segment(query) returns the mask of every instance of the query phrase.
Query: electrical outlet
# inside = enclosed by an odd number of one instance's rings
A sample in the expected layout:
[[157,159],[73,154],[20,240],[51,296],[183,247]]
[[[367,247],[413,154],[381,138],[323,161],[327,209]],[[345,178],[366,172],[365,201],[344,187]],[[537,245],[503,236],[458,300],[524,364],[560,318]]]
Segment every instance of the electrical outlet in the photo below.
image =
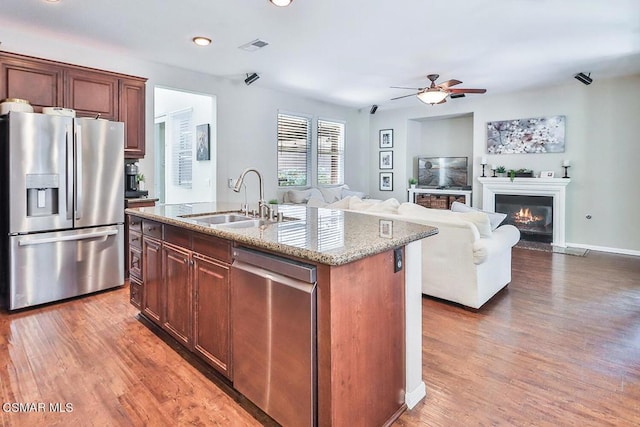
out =
[[402,248],[398,248],[394,249],[394,272],[398,272],[402,270],[403,266],[403,259],[402,255],[403,253]]
[[228,188],[234,188],[235,183],[235,179],[231,178],[229,178],[228,181]]

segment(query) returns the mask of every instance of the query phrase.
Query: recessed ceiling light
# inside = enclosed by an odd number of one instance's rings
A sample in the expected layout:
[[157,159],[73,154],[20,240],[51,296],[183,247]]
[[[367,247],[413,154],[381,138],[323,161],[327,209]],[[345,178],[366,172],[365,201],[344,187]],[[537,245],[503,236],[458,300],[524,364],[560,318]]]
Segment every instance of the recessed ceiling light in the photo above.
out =
[[294,1],[292,0],[269,0],[270,2],[276,6],[280,7],[284,7],[289,5]]
[[61,0],[45,0],[46,2],[51,3],[57,3]]
[[195,37],[192,39],[194,43],[200,46],[206,46],[210,44],[211,44],[211,39],[205,37],[199,36],[197,37]]

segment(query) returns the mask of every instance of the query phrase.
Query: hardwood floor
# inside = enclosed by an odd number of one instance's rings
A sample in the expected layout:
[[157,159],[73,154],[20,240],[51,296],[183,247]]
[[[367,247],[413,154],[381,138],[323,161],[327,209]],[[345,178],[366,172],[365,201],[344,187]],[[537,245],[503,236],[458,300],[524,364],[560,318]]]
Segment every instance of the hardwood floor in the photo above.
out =
[[[585,258],[515,248],[513,254],[513,282],[476,313],[438,300],[423,297],[423,363],[428,397],[396,422],[397,426],[578,425],[640,425],[640,258],[591,252]],[[120,289],[13,314],[0,313],[0,426],[167,426],[186,425],[209,426],[246,426],[273,423],[202,364],[161,337],[135,316],[137,312],[128,302],[128,289]],[[11,403],[32,404],[33,412],[17,412]],[[59,403],[64,412],[51,412],[49,404]]]

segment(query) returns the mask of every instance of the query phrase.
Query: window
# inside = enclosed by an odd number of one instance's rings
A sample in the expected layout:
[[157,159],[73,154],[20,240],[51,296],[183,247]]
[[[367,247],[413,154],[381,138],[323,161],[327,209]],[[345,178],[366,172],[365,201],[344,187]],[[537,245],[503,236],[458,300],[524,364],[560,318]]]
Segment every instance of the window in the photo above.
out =
[[175,186],[189,189],[192,188],[193,135],[192,122],[192,109],[169,114],[172,131],[172,181]]
[[307,117],[288,114],[278,113],[278,184],[280,187],[303,186],[308,186],[310,158],[311,136],[311,120]]
[[343,122],[340,122],[318,119],[317,139],[318,141],[318,185],[332,185],[344,183],[344,142],[345,126]]

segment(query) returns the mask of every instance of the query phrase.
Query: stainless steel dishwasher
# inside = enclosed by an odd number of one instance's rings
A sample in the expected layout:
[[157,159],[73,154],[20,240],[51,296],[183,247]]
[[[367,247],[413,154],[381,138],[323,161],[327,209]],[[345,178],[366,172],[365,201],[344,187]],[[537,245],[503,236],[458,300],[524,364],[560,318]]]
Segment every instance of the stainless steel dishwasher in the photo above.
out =
[[244,248],[236,248],[231,269],[233,354],[233,379],[234,387],[279,423],[284,426],[315,426],[317,422],[317,372],[316,317],[316,270],[314,266],[297,262],[269,254]]

